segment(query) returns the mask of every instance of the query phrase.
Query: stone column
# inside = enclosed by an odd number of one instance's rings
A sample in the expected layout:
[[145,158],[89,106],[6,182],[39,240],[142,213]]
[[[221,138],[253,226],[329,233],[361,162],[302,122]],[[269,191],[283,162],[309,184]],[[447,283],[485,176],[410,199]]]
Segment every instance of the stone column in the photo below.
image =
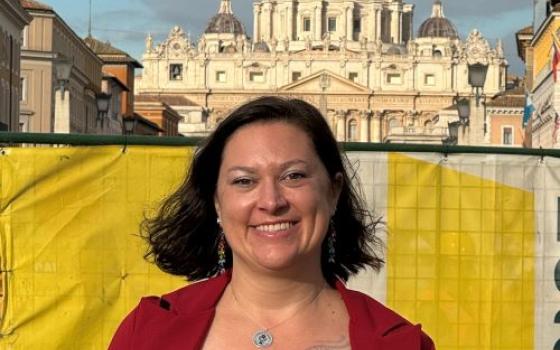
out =
[[63,92],[59,89],[55,91],[55,117],[53,131],[56,133],[70,133],[70,93],[67,89]]
[[369,142],[369,124],[370,114],[371,114],[369,110],[362,110],[360,113],[360,141],[363,142]]
[[260,37],[261,33],[260,32],[260,21],[261,23],[260,14],[260,7],[258,4],[254,4],[253,11],[254,17],[253,15],[254,21],[254,30],[253,39],[254,41],[258,41]]
[[273,6],[269,3],[265,3],[263,6],[262,20],[261,37],[255,39],[259,40],[263,39],[267,41],[271,38],[272,16],[272,11],[271,6]]
[[294,40],[293,25],[294,16],[293,15],[293,2],[290,2],[286,10],[286,19],[287,23],[286,34],[290,41]]
[[399,9],[396,6],[391,9],[391,32],[392,42],[395,43],[400,43],[400,17],[400,13]]
[[321,40],[322,38],[322,6],[316,6],[315,9],[314,31],[314,40]]
[[353,6],[350,6],[346,8],[346,38],[353,38],[353,13],[354,9]]
[[371,129],[370,140],[372,142],[381,142],[381,136],[382,116],[382,112],[378,111],[374,112],[372,117],[370,120]]
[[336,120],[336,137],[337,141],[346,141],[346,115],[345,111],[339,110],[335,112]]
[[377,40],[381,41],[382,37],[381,35],[382,31],[382,26],[381,28],[382,22],[382,10],[379,8],[375,10],[375,28],[376,26],[375,34],[376,40]]

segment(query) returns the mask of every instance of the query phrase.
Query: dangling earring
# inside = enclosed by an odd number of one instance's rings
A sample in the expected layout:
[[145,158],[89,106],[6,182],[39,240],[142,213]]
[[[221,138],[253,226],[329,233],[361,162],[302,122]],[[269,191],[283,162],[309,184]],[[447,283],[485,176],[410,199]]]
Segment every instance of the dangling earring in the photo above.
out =
[[[226,257],[225,256],[225,245],[226,247],[225,235],[222,231],[220,234],[218,245],[218,273],[221,274],[225,272]],[[220,219],[218,216],[217,220],[217,224],[220,225]]]
[[335,248],[336,242],[336,232],[334,222],[335,221],[331,219],[329,227],[328,240],[327,242],[328,246],[328,263],[333,264],[335,263],[336,252]]

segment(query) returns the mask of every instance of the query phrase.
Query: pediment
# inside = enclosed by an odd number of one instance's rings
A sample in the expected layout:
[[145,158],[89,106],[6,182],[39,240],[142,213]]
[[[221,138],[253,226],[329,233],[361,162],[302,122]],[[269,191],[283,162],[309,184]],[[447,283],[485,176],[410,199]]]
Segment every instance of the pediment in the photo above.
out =
[[[322,70],[315,73],[290,84],[280,87],[278,91],[287,92],[293,92],[312,93],[323,92],[323,86],[326,86],[325,90],[326,94],[332,91],[338,94],[343,93],[355,94],[372,93],[369,89],[363,86],[341,76],[333,73],[327,70]],[[325,77],[328,82],[329,83],[324,83]]]

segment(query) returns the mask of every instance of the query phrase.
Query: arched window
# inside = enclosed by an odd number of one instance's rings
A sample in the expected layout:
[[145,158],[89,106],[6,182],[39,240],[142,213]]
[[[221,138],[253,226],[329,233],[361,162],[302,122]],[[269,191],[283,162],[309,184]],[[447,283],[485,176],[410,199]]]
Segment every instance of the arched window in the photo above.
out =
[[441,59],[442,57],[442,52],[439,50],[434,50],[433,53],[433,57],[436,59]]
[[348,129],[347,136],[348,134],[347,140],[350,141],[358,141],[358,124],[356,120],[355,119],[351,119],[348,123]]

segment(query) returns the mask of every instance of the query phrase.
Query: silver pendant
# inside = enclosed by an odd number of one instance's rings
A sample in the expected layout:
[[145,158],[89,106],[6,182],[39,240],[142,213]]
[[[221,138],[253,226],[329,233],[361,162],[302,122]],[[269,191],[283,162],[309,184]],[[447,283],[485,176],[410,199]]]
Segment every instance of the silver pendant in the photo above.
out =
[[259,330],[254,334],[252,339],[254,344],[257,348],[267,348],[272,345],[273,341],[273,338],[271,333],[267,330]]

